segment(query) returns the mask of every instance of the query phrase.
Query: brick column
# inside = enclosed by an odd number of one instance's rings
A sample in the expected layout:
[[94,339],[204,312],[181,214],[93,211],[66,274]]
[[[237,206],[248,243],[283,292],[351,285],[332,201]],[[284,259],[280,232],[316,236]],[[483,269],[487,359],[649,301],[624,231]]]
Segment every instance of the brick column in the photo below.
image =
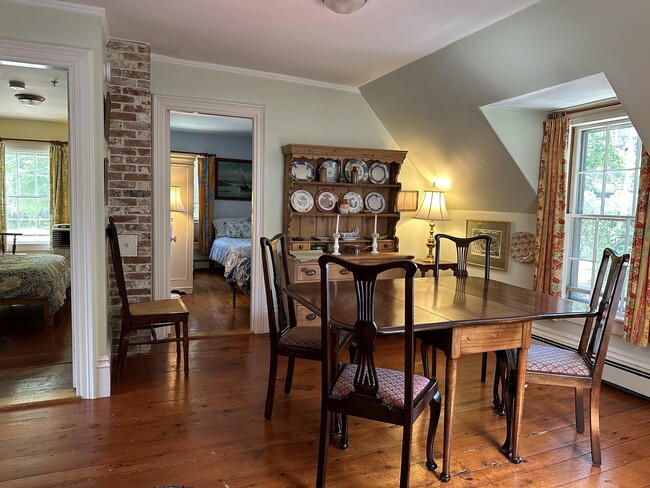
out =
[[[114,217],[119,234],[137,235],[137,257],[123,257],[124,270],[128,293],[131,301],[151,300],[152,296],[152,252],[151,237],[152,215],[151,184],[151,118],[150,63],[150,44],[110,38],[106,46],[107,59],[111,67],[111,81],[108,86],[111,102],[110,127],[108,144],[109,162],[107,170],[108,214]],[[115,345],[119,337],[120,315],[120,302],[112,271],[112,265],[109,260],[109,314]]]

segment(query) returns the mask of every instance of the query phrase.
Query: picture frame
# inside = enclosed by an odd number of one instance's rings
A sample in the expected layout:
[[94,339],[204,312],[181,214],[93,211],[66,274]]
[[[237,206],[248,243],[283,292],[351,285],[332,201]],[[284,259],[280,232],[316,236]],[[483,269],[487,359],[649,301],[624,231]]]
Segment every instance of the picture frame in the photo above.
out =
[[248,160],[227,158],[216,158],[216,170],[215,199],[222,200],[237,200],[250,201],[252,196],[252,161]]
[[[490,268],[504,271],[508,270],[510,235],[510,222],[502,221],[476,220],[467,219],[466,224],[466,236],[469,237],[486,234],[491,236],[492,240],[490,250]],[[482,242],[471,243],[467,258],[467,264],[481,266],[485,266],[485,250]]]

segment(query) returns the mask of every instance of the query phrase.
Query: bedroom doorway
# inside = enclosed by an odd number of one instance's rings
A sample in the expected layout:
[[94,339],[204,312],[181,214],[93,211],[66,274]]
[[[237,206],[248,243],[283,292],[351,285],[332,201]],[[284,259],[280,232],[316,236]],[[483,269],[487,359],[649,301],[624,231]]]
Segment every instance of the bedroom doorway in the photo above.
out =
[[[245,122],[251,127],[247,136],[250,156],[239,157],[229,156],[234,159],[247,159],[251,162],[252,176],[251,186],[252,196],[247,212],[250,217],[251,242],[255,242],[261,236],[264,219],[263,197],[264,179],[264,107],[252,105],[154,95],[153,105],[154,159],[154,174],[159,176],[153,183],[153,206],[154,210],[153,249],[154,270],[158,270],[153,279],[155,298],[164,298],[170,291],[170,231],[167,216],[171,213],[169,196],[171,187],[170,154],[174,151],[203,152],[224,157],[228,156],[223,150],[228,147],[225,143],[215,149],[200,148],[177,145],[176,128],[172,129],[172,115],[197,116],[206,121],[211,117],[232,122]],[[248,298],[249,310],[246,318],[238,317],[236,312],[233,319],[238,329],[264,333],[266,326],[263,308],[264,303],[261,268],[258,262],[256,246],[251,245],[250,272],[250,296],[237,292],[235,309]],[[218,200],[215,205],[216,215],[234,216],[233,212],[242,213],[242,209],[234,210],[237,201]],[[223,294],[220,305],[205,303],[201,306],[203,310],[222,309],[232,314],[232,294]],[[223,317],[214,317],[206,320],[223,321]]]

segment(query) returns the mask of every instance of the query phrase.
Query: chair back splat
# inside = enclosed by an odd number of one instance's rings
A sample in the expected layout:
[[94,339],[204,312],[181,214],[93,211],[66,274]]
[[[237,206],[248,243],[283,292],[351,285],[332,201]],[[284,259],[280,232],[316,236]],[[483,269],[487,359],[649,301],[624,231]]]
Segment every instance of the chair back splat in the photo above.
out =
[[[181,343],[183,347],[184,376],[188,376],[189,371],[188,357],[189,341],[189,312],[180,298],[144,301],[130,304],[128,300],[128,296],[117,230],[113,217],[109,217],[109,223],[106,230],[112,259],[115,278],[121,303],[121,311],[122,319],[118,349],[117,380],[121,380],[126,360],[127,350],[130,345],[154,344],[170,342],[176,342],[177,356],[177,364],[180,360],[181,350]],[[175,329],[175,337],[157,339],[154,328],[164,327],[173,324]],[[138,329],[149,329],[148,337],[136,340],[131,340],[131,332]]]
[[[440,396],[436,380],[414,375],[414,322],[413,277],[418,267],[411,261],[403,260],[371,265],[357,264],[329,255],[319,257],[321,276],[321,341],[323,345],[322,356],[322,397],[318,468],[316,487],[325,486],[328,451],[333,414],[341,414],[342,427],[339,448],[344,449],[348,448],[348,415],[370,419],[403,426],[400,483],[401,487],[408,487],[413,423],[428,406],[430,410],[430,417],[426,448],[426,467],[433,471],[437,467],[433,457],[433,444],[440,413]],[[403,284],[395,284],[404,290],[404,367],[400,370],[381,368],[377,359],[375,345],[379,330],[376,319],[389,312],[381,309],[381,301],[377,296],[377,276],[384,271],[399,268],[404,270]],[[329,264],[339,265],[353,275],[357,314],[353,317],[342,317],[336,313],[344,308],[337,300],[349,298],[332,292],[337,282],[330,280]],[[357,353],[352,364],[341,363],[332,349],[332,344],[336,344],[338,335],[347,331],[352,331]]]

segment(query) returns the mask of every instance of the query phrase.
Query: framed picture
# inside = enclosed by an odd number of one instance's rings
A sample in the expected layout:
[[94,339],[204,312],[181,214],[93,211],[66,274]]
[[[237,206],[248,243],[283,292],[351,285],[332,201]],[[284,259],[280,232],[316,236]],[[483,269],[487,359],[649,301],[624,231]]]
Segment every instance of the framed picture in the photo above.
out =
[[228,200],[251,200],[252,190],[252,160],[247,160],[218,158],[216,161],[216,180],[215,199]]
[[[490,250],[490,268],[507,271],[508,265],[510,234],[510,222],[500,221],[470,220],[466,220],[466,236],[469,237],[486,234],[491,236],[492,240]],[[474,265],[484,266],[485,262],[485,253],[484,242],[478,242],[471,244],[467,258],[467,263]]]

